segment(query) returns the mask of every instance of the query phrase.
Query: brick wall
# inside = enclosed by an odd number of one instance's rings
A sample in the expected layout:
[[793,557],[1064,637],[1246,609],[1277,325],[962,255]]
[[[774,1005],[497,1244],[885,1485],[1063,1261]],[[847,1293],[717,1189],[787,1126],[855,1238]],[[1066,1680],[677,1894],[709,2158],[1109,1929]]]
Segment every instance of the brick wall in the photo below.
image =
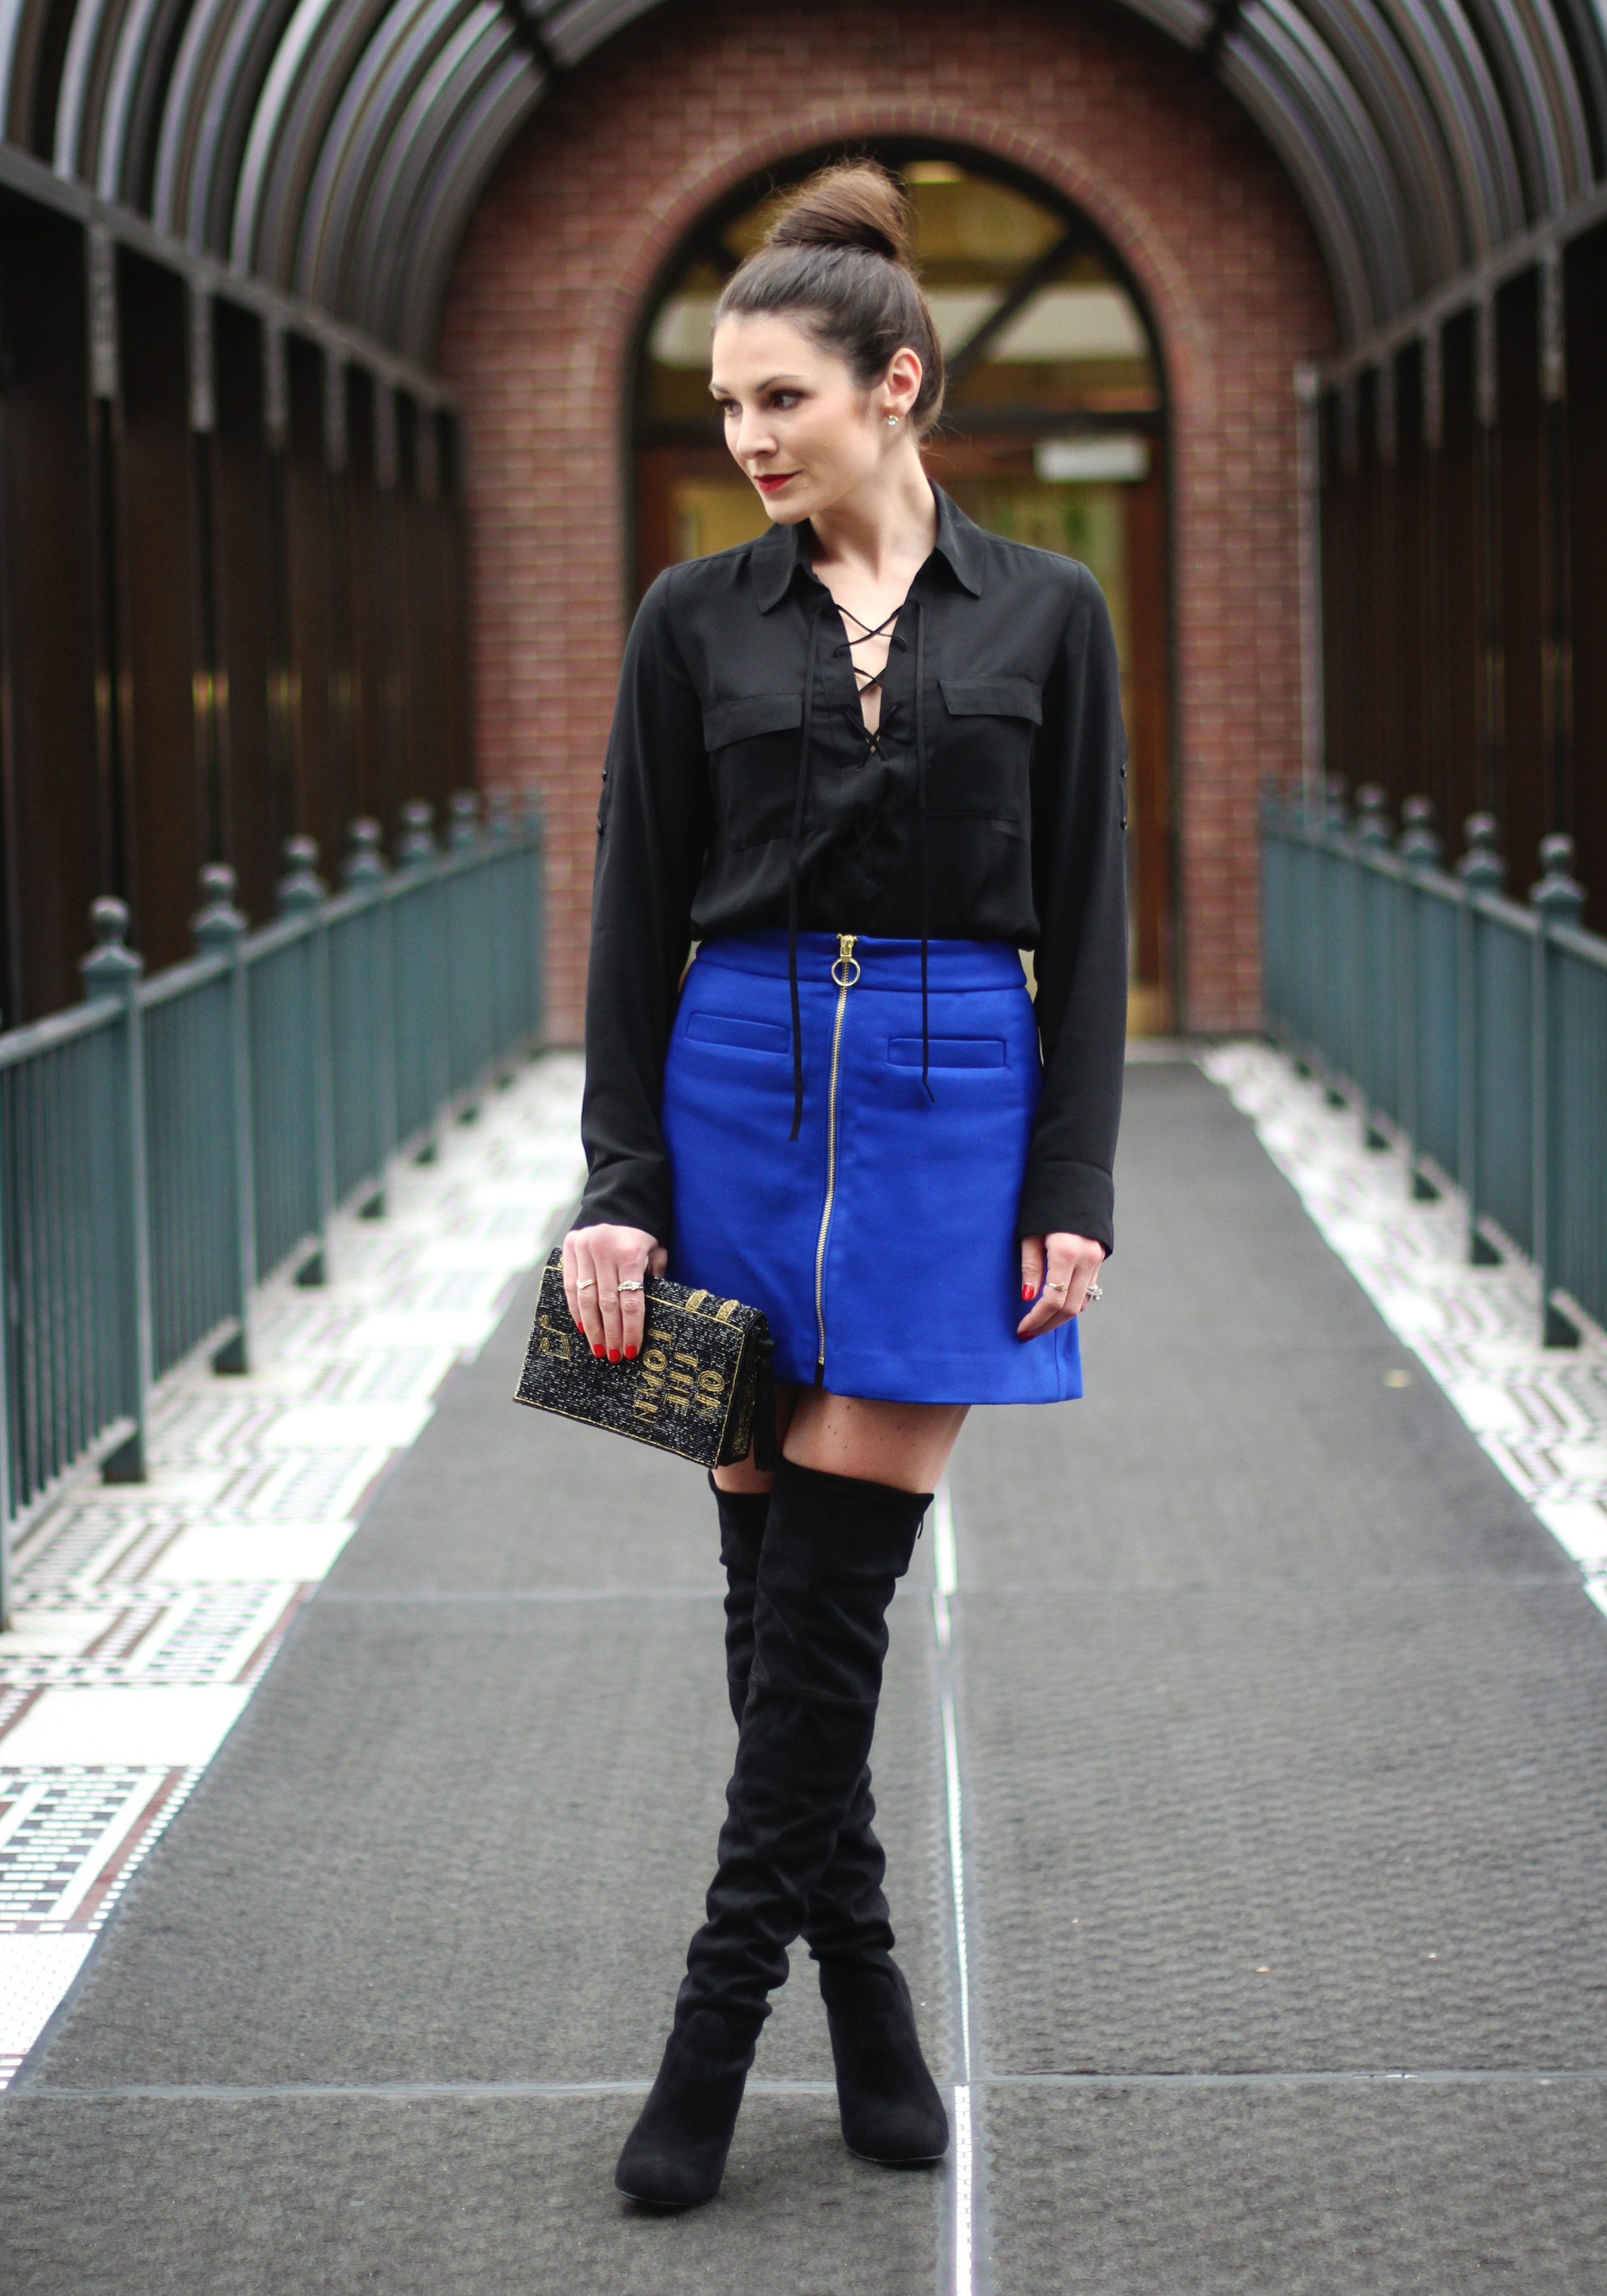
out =
[[1175,588],[1185,1017],[1197,1029],[1249,1025],[1259,1005],[1254,810],[1260,776],[1294,769],[1300,747],[1292,365],[1332,345],[1332,310],[1316,242],[1286,177],[1249,123],[1184,53],[1136,20],[1085,8],[904,0],[752,7],[713,0],[662,8],[598,53],[551,96],[504,160],[471,223],[448,299],[440,355],[468,407],[478,754],[482,779],[538,785],[550,826],[552,1034],[565,1042],[579,1036],[596,791],[624,630],[626,547],[621,449],[632,339],[644,298],[706,205],[753,174],[826,142],[902,133],[957,142],[1030,169],[1094,216],[1146,293],[1163,341],[1173,407]]

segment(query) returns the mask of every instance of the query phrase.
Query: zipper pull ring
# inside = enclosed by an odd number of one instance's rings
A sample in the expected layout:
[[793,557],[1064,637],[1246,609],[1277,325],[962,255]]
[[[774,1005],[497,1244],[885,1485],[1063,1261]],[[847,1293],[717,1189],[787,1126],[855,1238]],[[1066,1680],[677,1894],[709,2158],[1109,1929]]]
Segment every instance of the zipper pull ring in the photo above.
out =
[[838,937],[840,945],[839,955],[833,962],[831,976],[834,984],[844,989],[853,985],[860,976],[861,968],[853,955],[854,945],[857,936],[854,934],[840,933]]

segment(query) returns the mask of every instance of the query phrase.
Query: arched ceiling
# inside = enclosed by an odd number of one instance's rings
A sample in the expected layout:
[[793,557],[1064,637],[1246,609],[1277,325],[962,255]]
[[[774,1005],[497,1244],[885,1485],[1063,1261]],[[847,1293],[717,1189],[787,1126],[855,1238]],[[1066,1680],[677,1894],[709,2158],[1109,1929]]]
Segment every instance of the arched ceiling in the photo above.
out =
[[[519,0],[0,0],[0,119],[5,139],[196,250],[318,307],[414,359],[430,361],[447,277],[463,226],[496,160],[553,81],[656,0],[568,0],[529,14]],[[1360,342],[1513,240],[1561,216],[1595,184],[1607,161],[1607,0],[1127,0],[1129,5],[1202,60],[1263,129],[1297,184],[1324,247],[1347,340]]]

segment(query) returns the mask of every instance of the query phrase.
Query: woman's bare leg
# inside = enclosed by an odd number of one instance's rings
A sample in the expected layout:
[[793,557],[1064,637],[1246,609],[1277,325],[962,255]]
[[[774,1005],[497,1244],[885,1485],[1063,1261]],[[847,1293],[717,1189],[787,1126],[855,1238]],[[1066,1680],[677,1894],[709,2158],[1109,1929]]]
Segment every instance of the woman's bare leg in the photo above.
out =
[[[785,1456],[798,1464],[914,1492],[935,1489],[970,1406],[896,1403],[839,1397],[824,1389],[783,1385],[777,1388],[777,1438]],[[762,1494],[773,1488],[774,1473],[756,1468],[750,1453],[745,1459],[714,1470],[716,1488],[726,1492]]]
[[968,1406],[899,1403],[840,1397],[824,1389],[801,1390],[783,1441],[784,1456],[798,1465],[912,1492],[935,1490],[967,1414]]

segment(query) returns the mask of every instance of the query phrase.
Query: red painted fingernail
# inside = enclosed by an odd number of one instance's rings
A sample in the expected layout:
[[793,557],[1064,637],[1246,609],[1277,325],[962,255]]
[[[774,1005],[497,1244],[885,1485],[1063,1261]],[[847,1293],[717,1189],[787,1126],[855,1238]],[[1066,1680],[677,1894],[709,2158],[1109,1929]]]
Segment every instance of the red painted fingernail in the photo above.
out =
[[638,1353],[635,1345],[627,1345],[624,1351],[626,1360],[634,1360]]
[[599,1360],[603,1357],[605,1351],[601,1344],[594,1343],[594,1354]]
[[1036,1292],[1036,1286],[1023,1284],[1021,1298],[1027,1301],[1030,1301],[1034,1299]]
[[609,1349],[608,1353],[608,1360],[612,1364],[617,1364],[620,1359],[620,1351],[616,1349]]

